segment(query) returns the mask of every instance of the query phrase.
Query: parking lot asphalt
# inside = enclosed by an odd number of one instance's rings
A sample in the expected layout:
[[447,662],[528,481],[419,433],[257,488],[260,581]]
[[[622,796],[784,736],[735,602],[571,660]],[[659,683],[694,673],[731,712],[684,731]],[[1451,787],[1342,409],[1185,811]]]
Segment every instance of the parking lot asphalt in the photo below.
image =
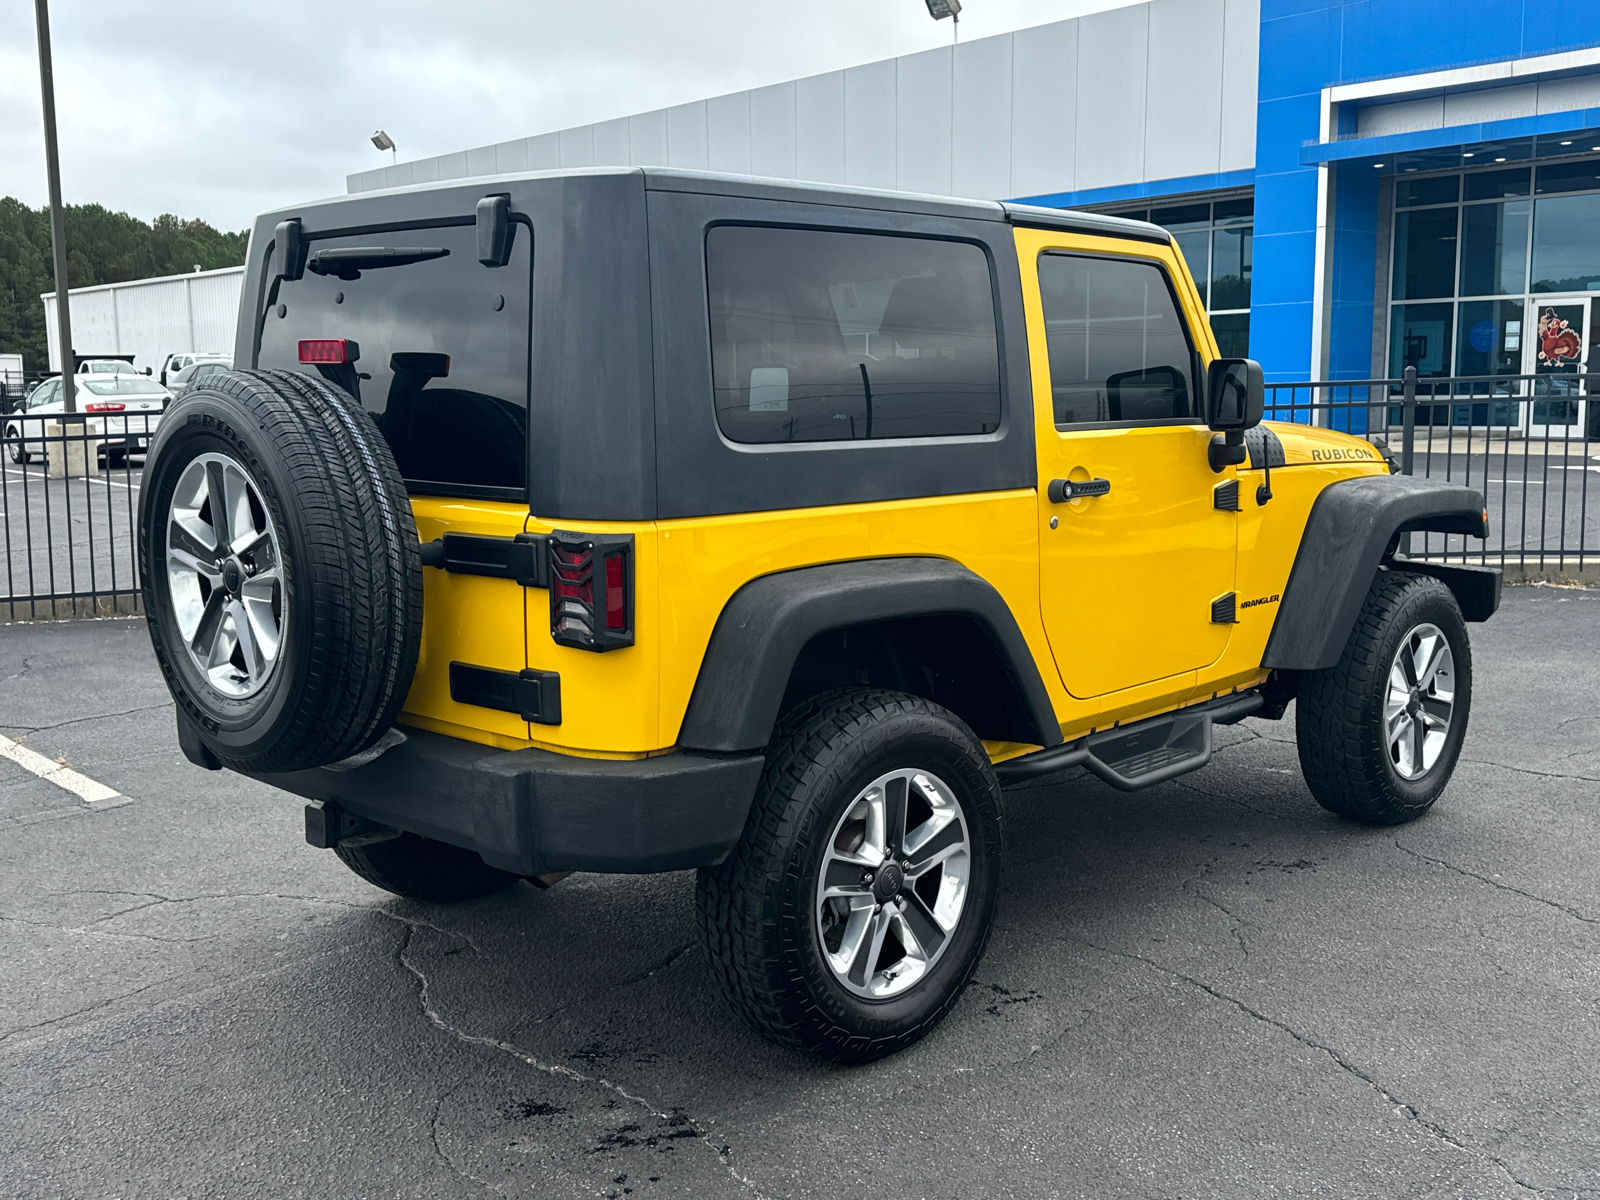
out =
[[865,1068],[826,1067],[766,1044],[725,1012],[702,962],[692,915],[693,876],[574,876],[547,893],[529,886],[455,907],[416,905],[373,889],[302,838],[301,801],[256,782],[192,768],[177,752],[170,704],[138,620],[0,627],[0,732],[132,798],[98,809],[0,758],[0,1193],[10,1197],[1097,1197],[1600,1197],[1600,591],[1509,589],[1500,615],[1473,630],[1476,687],[1463,763],[1433,813],[1398,830],[1350,825],[1318,809],[1300,780],[1291,720],[1233,726],[1206,770],[1129,797],[1075,771],[1008,792],[1008,863],[998,927],[972,987],[941,1028],[910,1051]]

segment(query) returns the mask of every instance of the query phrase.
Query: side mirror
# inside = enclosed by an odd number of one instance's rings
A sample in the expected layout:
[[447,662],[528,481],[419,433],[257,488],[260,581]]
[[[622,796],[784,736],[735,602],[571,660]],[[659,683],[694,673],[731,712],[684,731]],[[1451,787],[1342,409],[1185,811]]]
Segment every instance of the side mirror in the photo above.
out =
[[509,263],[515,229],[512,222],[509,196],[501,194],[483,197],[476,205],[476,238],[478,259],[485,267],[504,267]]
[[1207,424],[1212,430],[1240,433],[1259,424],[1264,414],[1264,374],[1258,362],[1246,359],[1217,359],[1209,365],[1207,382],[1206,415]]
[[153,368],[147,367],[143,370],[143,374],[148,377],[153,375]]
[[275,228],[272,271],[275,278],[290,281],[300,280],[304,275],[307,245],[303,237],[301,220],[291,219],[279,223]]

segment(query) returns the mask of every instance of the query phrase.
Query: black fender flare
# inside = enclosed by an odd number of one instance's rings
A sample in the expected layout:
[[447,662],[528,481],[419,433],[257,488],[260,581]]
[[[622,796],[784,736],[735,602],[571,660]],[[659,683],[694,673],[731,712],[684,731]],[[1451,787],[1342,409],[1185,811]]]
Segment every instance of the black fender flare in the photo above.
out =
[[725,752],[759,750],[768,744],[795,661],[809,640],[819,633],[864,623],[914,616],[951,615],[970,617],[985,632],[1015,685],[1023,708],[1032,720],[1037,744],[1053,747],[1062,741],[1059,725],[1035,660],[1009,607],[993,585],[957,562],[932,557],[900,557],[859,560],[799,568],[763,576],[744,584],[725,604],[709,642],[677,741],[683,749]]
[[[1337,481],[1323,489],[1311,508],[1261,665],[1280,670],[1322,670],[1336,665],[1373,581],[1400,532],[1424,530],[1487,537],[1488,525],[1483,495],[1474,489],[1443,481],[1399,475],[1375,475]],[[1499,603],[1498,571],[1491,587],[1470,587],[1471,596],[1463,594],[1457,571],[1440,571],[1419,563],[1418,572],[1436,575],[1458,592],[1467,619],[1485,620]],[[1406,562],[1396,559],[1392,565],[1403,570]]]

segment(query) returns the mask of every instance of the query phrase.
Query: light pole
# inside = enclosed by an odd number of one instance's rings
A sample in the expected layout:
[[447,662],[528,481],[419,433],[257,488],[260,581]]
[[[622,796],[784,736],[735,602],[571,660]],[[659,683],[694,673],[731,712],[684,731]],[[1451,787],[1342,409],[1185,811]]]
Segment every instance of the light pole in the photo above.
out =
[[70,312],[64,213],[61,192],[48,9],[46,0],[35,0],[36,20],[42,92],[52,244],[58,324],[59,353],[62,367],[64,414],[76,414],[74,369],[70,323]]
[[959,15],[962,10],[961,0],[925,0],[930,16],[937,21],[947,18],[952,19],[953,35],[953,43],[959,43]]
[[388,150],[392,152],[392,162],[397,162],[397,155],[396,144],[390,136],[380,128],[371,136],[371,140],[375,147],[381,151]]

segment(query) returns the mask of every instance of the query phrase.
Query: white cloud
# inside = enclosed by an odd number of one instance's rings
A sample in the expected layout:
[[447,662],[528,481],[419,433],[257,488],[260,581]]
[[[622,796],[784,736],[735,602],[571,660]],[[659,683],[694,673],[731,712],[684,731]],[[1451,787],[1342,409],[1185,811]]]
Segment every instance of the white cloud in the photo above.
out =
[[[427,156],[659,107],[946,44],[951,23],[930,21],[921,0],[816,0],[804,5],[725,0],[669,5],[626,0],[584,5],[482,0],[460,5],[410,0],[280,0],[272,5],[186,0],[153,5],[114,0],[58,1],[52,14],[64,193],[70,203],[96,202],[148,219],[164,210],[203,218],[222,228],[244,228],[259,211],[298,199],[343,192],[346,173],[382,164],[366,138],[380,126],[396,138],[402,159]],[[0,9],[0,192],[42,205],[45,187],[37,64],[29,5]],[[965,40],[1117,6],[1129,0],[970,0],[960,28]]]

